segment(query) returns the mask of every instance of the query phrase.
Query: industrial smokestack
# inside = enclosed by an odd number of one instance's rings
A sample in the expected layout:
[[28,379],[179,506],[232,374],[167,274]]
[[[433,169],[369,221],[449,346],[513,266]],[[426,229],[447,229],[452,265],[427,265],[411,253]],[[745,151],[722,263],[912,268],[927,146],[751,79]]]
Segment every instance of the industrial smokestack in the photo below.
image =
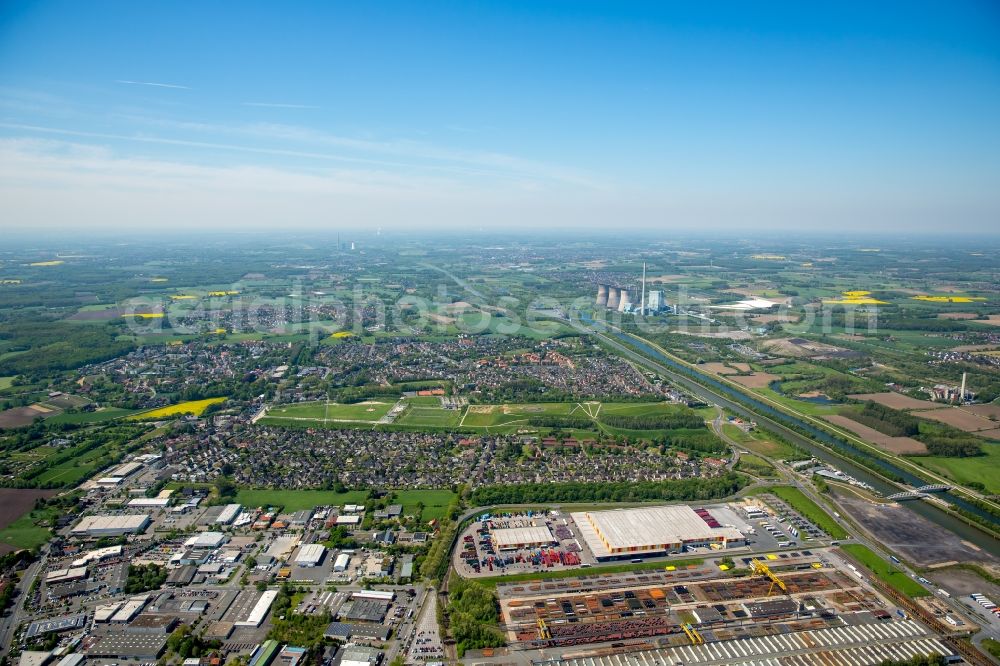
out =
[[646,294],[646,264],[644,261],[643,266],[641,287],[640,304],[640,314],[645,314]]
[[964,404],[966,391],[966,385],[967,373],[963,372],[960,392],[959,397],[959,404]]
[[619,304],[619,300],[621,295],[621,291],[616,287],[608,286],[608,296],[607,300],[606,305],[609,309],[617,309]]
[[623,289],[621,292],[618,308],[618,312],[624,312],[627,306],[631,305],[631,299],[630,295],[628,291]]
[[599,307],[606,307],[608,302],[608,286],[603,284],[599,284],[596,299],[596,305]]

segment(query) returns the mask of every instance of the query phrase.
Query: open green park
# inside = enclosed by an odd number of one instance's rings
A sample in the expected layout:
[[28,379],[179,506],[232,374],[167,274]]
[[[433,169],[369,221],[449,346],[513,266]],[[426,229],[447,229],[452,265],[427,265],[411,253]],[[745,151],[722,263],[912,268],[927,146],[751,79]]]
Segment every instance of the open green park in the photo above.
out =
[[391,425],[413,429],[446,430],[487,434],[508,434],[522,432],[547,432],[556,428],[577,435],[594,437],[600,434],[645,437],[653,437],[671,426],[649,425],[660,420],[689,417],[688,428],[712,416],[712,410],[691,410],[684,406],[666,402],[622,403],[593,401],[486,404],[474,404],[458,407],[445,407],[440,398],[427,396],[401,398],[383,397],[348,404],[323,401],[307,402],[271,407],[259,422],[266,425],[306,426],[371,427],[382,425],[381,420],[399,403],[403,409],[391,420]]

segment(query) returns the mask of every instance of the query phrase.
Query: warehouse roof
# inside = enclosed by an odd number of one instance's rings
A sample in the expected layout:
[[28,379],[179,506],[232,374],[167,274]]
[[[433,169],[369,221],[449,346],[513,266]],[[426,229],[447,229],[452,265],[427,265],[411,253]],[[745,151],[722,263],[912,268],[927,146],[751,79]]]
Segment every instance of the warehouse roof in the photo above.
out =
[[149,514],[131,514],[129,515],[101,515],[84,517],[73,529],[72,533],[79,533],[99,531],[143,531],[150,520]]
[[495,547],[502,549],[528,545],[548,544],[556,540],[547,526],[531,526],[529,527],[505,528],[491,530],[491,536]]
[[654,550],[666,545],[675,545],[714,539],[738,540],[743,538],[743,534],[734,528],[724,527],[710,527],[706,521],[687,505],[663,506],[573,513],[572,516],[595,555],[608,551],[612,552]]
[[324,545],[320,544],[306,544],[301,547],[295,559],[296,563],[318,564],[322,559],[326,549]]

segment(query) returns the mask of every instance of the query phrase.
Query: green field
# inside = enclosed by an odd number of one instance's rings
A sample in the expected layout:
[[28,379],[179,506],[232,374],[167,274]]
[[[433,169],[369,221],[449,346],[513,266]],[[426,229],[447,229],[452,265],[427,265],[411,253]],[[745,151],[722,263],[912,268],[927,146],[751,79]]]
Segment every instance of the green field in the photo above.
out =
[[32,514],[20,518],[9,526],[0,531],[0,543],[4,543],[19,549],[34,549],[46,543],[52,536],[52,532],[47,528],[37,526],[33,524]]
[[740,455],[736,469],[756,476],[765,477],[777,477],[776,469],[766,460],[756,455],[744,453]]
[[45,544],[52,536],[50,529],[36,525],[37,522],[52,522],[60,512],[50,507],[40,510],[33,510],[21,516],[0,531],[0,543],[7,544],[16,548],[33,549]]
[[847,538],[847,534],[833,519],[828,513],[805,495],[797,488],[790,486],[774,486],[755,489],[751,494],[771,493],[788,503],[797,512],[835,539]]
[[[554,418],[584,419],[584,423],[593,423],[593,428],[572,427],[580,424],[570,423],[559,429],[581,439],[596,438],[599,431],[633,437],[652,438],[662,434],[663,430],[629,430],[611,427],[601,422],[604,415],[635,417],[655,417],[686,408],[667,402],[643,403],[603,403],[596,401],[548,403],[512,403],[496,405],[470,405],[462,409],[444,409],[438,397],[421,396],[401,398],[407,408],[391,424],[412,429],[460,429],[466,431],[482,430],[489,433],[511,433],[523,430],[546,433],[559,425],[555,424],[550,427],[530,423],[535,419]],[[259,422],[270,425],[320,424],[335,423],[374,426],[396,403],[392,398],[381,398],[355,404],[344,404],[320,402],[299,403],[273,407]],[[710,417],[714,412],[710,408],[701,416]]]
[[422,489],[420,490],[401,490],[395,492],[396,502],[402,504],[404,515],[412,515],[417,513],[417,504],[422,503],[424,507],[419,518],[424,521],[435,519],[440,521],[445,515],[448,506],[456,496],[452,491],[445,489]]
[[914,580],[898,569],[891,563],[884,560],[866,546],[859,544],[845,544],[840,547],[874,573],[878,578],[892,587],[902,594],[913,598],[926,596],[931,593]]
[[420,396],[404,399],[408,406],[404,414],[393,422],[401,425],[432,428],[446,428],[458,426],[464,413],[464,409],[444,409],[439,398],[431,396]]
[[986,455],[961,458],[930,456],[911,457],[910,460],[940,474],[948,477],[961,484],[965,485],[971,482],[979,482],[984,485],[987,493],[1000,493],[1000,443],[983,443],[982,449]]
[[54,416],[46,421],[50,424],[89,424],[107,421],[137,413],[137,410],[132,410],[111,407],[91,412],[65,413]]
[[363,490],[342,492],[318,490],[289,490],[267,489],[253,489],[241,488],[233,501],[248,507],[282,506],[284,512],[292,512],[324,505],[363,504],[368,496],[368,491]]
[[782,460],[793,460],[802,455],[802,451],[786,443],[767,439],[765,435],[758,432],[744,432],[741,428],[725,422],[722,427],[725,434],[735,442],[761,456]]
[[589,417],[589,413],[578,403],[531,403],[529,404],[478,405],[470,405],[462,422],[463,427],[477,427],[488,428],[500,426],[522,425],[527,426],[530,417],[580,415]]
[[283,421],[297,421],[375,423],[388,413],[396,401],[390,398],[383,398],[363,401],[358,403],[346,404],[327,402],[309,402],[286,405],[272,408],[260,422],[264,423],[279,424]]
[[4,376],[0,378],[0,391],[11,387],[15,376]]
[[679,569],[691,565],[699,565],[704,563],[704,559],[695,558],[669,561],[599,565],[586,569],[567,569],[539,572],[528,572],[503,576],[497,576],[473,579],[477,582],[489,588],[495,588],[497,584],[541,580],[546,580],[615,573],[624,573],[647,570],[662,570],[667,566],[674,566]]

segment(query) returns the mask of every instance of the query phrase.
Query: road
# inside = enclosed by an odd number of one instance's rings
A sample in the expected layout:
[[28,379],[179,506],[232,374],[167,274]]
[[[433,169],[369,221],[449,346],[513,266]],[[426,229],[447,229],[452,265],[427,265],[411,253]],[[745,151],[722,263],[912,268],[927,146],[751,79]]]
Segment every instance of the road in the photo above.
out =
[[28,597],[27,592],[36,576],[45,569],[47,559],[43,547],[43,552],[37,561],[33,562],[25,571],[17,586],[17,592],[9,616],[0,618],[0,659],[6,656],[12,644],[14,631],[21,623],[29,619],[24,610],[24,604]]

